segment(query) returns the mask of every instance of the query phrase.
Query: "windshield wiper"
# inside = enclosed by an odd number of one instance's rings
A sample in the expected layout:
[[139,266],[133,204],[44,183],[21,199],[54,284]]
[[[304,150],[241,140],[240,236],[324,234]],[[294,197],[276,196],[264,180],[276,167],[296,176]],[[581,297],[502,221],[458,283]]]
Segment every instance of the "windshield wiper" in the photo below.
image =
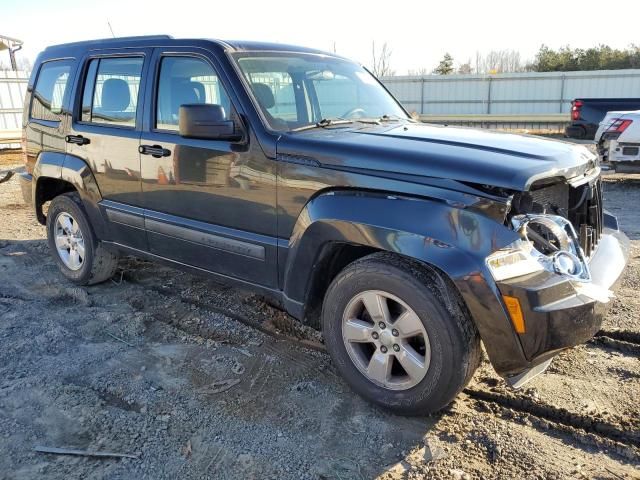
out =
[[334,118],[324,118],[317,123],[311,124],[296,128],[291,130],[293,132],[301,131],[316,128],[325,128],[331,126],[344,124],[359,123],[372,124],[376,125],[380,125],[381,120],[377,119],[369,118],[361,118],[347,119],[340,117]]
[[380,122],[393,122],[403,120],[410,120],[407,118],[403,118],[396,115],[392,115],[384,114],[379,119]]
[[324,118],[316,123],[311,124],[295,128],[291,130],[293,132],[302,131],[310,129],[319,128],[325,128],[331,126],[337,125],[354,123],[354,120],[351,120],[337,117],[339,118]]

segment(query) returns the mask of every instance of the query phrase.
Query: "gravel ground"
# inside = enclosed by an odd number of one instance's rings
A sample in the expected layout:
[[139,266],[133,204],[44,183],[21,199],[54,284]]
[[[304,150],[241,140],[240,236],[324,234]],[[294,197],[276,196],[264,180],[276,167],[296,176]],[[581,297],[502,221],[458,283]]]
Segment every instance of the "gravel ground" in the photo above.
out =
[[[403,418],[375,408],[354,395],[334,371],[317,332],[306,329],[255,296],[192,275],[131,258],[123,258],[116,278],[101,285],[81,289],[64,281],[54,265],[44,240],[45,232],[21,200],[16,177],[0,187],[0,478],[23,479],[137,478],[412,479],[524,478],[529,479],[600,478],[640,478],[640,297],[640,182],[615,175],[606,177],[605,206],[617,215],[632,241],[631,261],[602,331],[593,341],[559,355],[548,372],[517,392],[507,389],[485,359],[470,385],[446,411],[424,418]],[[35,445],[130,453],[138,458],[88,458],[36,453]],[[0,173],[17,165],[14,157],[0,155]]]

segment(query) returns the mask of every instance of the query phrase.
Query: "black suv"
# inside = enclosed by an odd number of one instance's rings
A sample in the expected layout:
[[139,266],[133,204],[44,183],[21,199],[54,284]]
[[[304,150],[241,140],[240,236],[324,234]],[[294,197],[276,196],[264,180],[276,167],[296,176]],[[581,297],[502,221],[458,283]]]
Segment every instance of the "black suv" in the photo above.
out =
[[47,226],[49,246],[64,276],[85,286],[106,280],[114,273],[119,254],[135,254],[212,276],[263,295],[303,322],[322,329],[326,345],[338,370],[358,393],[378,404],[406,414],[431,412],[446,406],[467,383],[481,360],[481,339],[495,370],[516,388],[541,371],[559,351],[589,339],[598,329],[613,286],[626,265],[628,241],[612,216],[603,211],[600,172],[596,157],[583,147],[536,138],[417,123],[373,75],[362,66],[335,55],[309,49],[265,43],[174,39],[164,35],[91,41],[48,47],[38,58],[28,89],[24,114],[24,148],[28,174],[21,176],[25,199],[33,204],[38,220]]

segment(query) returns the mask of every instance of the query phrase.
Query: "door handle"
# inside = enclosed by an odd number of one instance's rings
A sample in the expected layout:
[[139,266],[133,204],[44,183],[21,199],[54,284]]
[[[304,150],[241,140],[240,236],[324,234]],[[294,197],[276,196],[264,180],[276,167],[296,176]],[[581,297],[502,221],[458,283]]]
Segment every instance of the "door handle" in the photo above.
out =
[[68,143],[76,144],[80,146],[85,145],[90,143],[90,139],[86,138],[81,135],[67,135],[64,140]]
[[138,150],[140,154],[146,155],[150,155],[156,158],[166,157],[171,155],[171,151],[159,145],[140,145]]

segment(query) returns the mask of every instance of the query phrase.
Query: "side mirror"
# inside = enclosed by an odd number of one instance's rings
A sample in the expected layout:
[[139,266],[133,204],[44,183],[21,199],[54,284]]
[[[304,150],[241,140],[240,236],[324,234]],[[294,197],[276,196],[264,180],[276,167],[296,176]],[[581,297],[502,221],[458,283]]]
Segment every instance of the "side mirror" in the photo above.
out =
[[242,139],[242,133],[236,127],[235,123],[231,120],[226,119],[224,108],[220,105],[210,104],[186,104],[179,107],[179,134],[184,137],[236,141]]

